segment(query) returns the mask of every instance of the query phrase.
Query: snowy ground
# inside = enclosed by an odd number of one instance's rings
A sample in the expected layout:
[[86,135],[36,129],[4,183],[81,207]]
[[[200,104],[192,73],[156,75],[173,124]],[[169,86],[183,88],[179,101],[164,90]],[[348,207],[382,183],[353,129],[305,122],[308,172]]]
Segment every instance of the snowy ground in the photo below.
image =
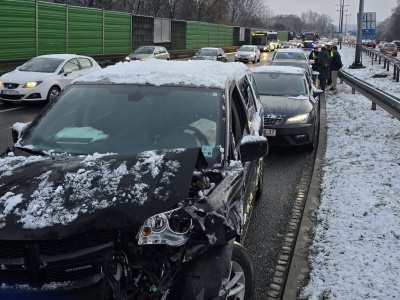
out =
[[[351,95],[351,89],[345,84],[338,84],[337,93],[327,92],[326,97],[327,123],[327,149],[323,165],[321,203],[316,215],[318,222],[309,256],[311,267],[310,281],[301,294],[301,299],[317,300],[330,299],[400,299],[400,140],[400,122],[378,106],[376,111],[371,111],[371,101],[359,94]],[[400,96],[400,84],[391,81],[392,69],[388,72],[380,65],[371,66],[371,58],[363,54],[363,64],[367,68],[358,70],[347,69],[355,59],[355,49],[344,45],[339,51],[342,56],[344,70],[398,97]],[[376,74],[389,74],[387,78],[372,78]]]

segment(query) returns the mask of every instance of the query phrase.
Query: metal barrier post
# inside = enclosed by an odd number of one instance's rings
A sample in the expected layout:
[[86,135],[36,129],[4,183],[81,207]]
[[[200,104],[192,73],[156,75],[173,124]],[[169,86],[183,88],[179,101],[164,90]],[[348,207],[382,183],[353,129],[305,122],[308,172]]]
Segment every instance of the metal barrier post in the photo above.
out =
[[371,110],[374,110],[375,112],[376,108],[376,103],[372,102],[372,105]]
[[399,66],[395,66],[397,67],[397,71],[396,82],[399,82],[399,78],[400,68]]
[[387,71],[389,71],[390,63],[390,61],[388,61],[387,64]]

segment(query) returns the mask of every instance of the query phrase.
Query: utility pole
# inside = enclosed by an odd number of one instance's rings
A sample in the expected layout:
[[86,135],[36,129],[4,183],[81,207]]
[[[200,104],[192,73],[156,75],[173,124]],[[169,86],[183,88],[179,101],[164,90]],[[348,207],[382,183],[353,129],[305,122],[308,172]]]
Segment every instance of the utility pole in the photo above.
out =
[[348,24],[347,19],[348,21],[347,17],[353,15],[351,14],[345,14],[345,18],[346,16],[345,21],[345,27],[344,31],[346,38],[347,36],[347,22]]
[[338,36],[340,47],[340,49],[342,49],[342,45],[343,31],[343,22],[344,12],[349,10],[344,10],[345,5],[346,6],[350,6],[344,4],[344,0],[340,0],[339,9],[339,25]]
[[361,53],[362,47],[361,43],[362,31],[362,20],[364,8],[364,0],[360,0],[358,17],[357,18],[357,38],[356,47],[355,60],[351,66],[349,67],[352,68],[366,68],[362,65],[361,60]]

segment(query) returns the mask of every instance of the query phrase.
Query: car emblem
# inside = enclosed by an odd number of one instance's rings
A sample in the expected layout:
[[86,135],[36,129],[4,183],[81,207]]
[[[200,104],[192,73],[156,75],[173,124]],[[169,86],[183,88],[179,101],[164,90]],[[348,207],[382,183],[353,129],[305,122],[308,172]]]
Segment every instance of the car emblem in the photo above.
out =
[[9,83],[8,88],[11,89],[13,85],[11,83],[10,85]]

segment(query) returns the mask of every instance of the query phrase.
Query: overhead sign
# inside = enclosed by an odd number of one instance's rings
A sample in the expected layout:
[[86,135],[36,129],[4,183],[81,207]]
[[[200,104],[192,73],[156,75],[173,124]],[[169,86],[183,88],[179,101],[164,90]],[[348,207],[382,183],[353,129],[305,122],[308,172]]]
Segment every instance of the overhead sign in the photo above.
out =
[[367,13],[363,13],[362,20],[362,38],[365,39],[369,39],[373,40],[376,39],[376,13],[374,12],[365,12]]

